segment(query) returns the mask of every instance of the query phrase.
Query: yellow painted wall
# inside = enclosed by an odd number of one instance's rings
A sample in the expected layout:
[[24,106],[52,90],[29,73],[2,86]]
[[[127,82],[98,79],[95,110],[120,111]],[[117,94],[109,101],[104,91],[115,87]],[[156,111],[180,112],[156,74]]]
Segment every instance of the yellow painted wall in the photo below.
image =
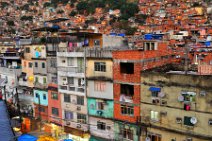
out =
[[[109,78],[113,79],[112,78],[112,67],[113,63],[111,59],[100,59],[102,60],[98,59],[88,59],[87,61],[87,65],[86,69],[87,67],[86,73],[86,77],[94,77],[103,76]],[[94,62],[105,62],[106,64],[106,72],[104,72],[94,71]]]
[[[152,73],[142,73],[141,82],[142,82],[141,87],[141,117],[143,122],[150,123],[157,126],[162,127],[169,129],[177,130],[183,132],[189,132],[201,135],[210,136],[212,135],[212,126],[208,124],[208,120],[212,118],[212,106],[207,102],[212,100],[212,94],[211,81],[212,77],[207,76],[189,75],[166,74]],[[190,91],[196,93],[196,100],[191,103],[191,111],[187,111],[183,109],[184,107],[184,103],[178,101],[178,96],[180,96],[182,90]],[[151,86],[160,87],[162,92],[165,93],[165,97],[159,99],[160,101],[163,100],[167,101],[167,105],[162,107],[160,103],[156,104],[153,104],[152,101],[153,98],[149,89]],[[175,137],[179,140],[185,139],[183,135],[175,133],[174,135],[166,131],[159,130],[156,132],[162,134],[162,141],[170,140]],[[166,116],[159,114],[159,121],[144,120],[149,117],[152,110],[160,113],[161,111],[168,112]],[[193,127],[184,125],[184,116],[193,117],[197,117],[197,123]],[[182,123],[180,124],[176,123],[176,118],[178,117],[182,118]],[[200,91],[206,91],[206,96],[200,96]],[[201,139],[192,139],[195,141],[201,141]],[[154,128],[147,129],[154,132]],[[195,107],[195,101],[196,105]]]

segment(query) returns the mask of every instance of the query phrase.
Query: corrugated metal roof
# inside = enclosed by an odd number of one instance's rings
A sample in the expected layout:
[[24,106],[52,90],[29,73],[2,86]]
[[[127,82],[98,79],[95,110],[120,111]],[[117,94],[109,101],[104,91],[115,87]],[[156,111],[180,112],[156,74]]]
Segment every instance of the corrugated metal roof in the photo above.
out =
[[0,140],[3,141],[15,141],[14,135],[14,131],[13,133],[10,123],[10,120],[8,114],[6,106],[4,102],[4,101],[1,100],[0,103]]

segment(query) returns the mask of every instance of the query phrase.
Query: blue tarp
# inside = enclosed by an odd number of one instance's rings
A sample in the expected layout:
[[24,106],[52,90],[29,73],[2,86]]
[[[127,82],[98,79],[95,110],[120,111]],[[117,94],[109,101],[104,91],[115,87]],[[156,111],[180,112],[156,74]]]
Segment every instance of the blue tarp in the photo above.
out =
[[71,139],[66,139],[63,141],[74,141]]
[[0,132],[1,130],[0,135],[0,141],[13,141],[15,140],[14,136],[15,137],[10,124],[10,120],[8,114],[6,104],[5,105],[4,101],[0,100]]
[[149,90],[153,92],[160,92],[161,90],[161,88],[154,87],[150,87]]
[[22,135],[18,137],[18,141],[36,141],[38,138],[34,136],[27,134],[22,134]]

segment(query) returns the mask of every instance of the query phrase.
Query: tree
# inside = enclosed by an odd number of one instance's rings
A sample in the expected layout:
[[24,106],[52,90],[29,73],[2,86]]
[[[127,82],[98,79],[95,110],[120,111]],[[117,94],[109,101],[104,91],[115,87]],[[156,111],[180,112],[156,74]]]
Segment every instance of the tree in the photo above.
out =
[[45,8],[46,7],[50,7],[51,5],[51,3],[47,2],[45,2],[43,6]]
[[14,21],[7,21],[7,24],[10,26],[15,26]]
[[77,13],[77,12],[73,10],[74,11],[70,11],[72,12],[68,15],[72,17],[76,15]]
[[76,7],[78,11],[86,10],[88,7],[88,3],[85,1],[80,1],[77,5]]

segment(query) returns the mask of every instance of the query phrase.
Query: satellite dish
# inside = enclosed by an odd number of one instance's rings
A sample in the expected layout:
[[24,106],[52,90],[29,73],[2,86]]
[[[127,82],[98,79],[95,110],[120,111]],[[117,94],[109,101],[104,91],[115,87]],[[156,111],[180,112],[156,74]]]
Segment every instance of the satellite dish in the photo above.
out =
[[192,124],[196,124],[197,122],[197,118],[196,117],[192,117],[190,120],[190,121]]
[[182,102],[183,100],[184,102],[184,98],[181,94],[179,97],[178,95],[178,101]]
[[165,97],[165,93],[161,92],[157,95],[162,98]]
[[146,137],[145,141],[151,141],[150,137]]

